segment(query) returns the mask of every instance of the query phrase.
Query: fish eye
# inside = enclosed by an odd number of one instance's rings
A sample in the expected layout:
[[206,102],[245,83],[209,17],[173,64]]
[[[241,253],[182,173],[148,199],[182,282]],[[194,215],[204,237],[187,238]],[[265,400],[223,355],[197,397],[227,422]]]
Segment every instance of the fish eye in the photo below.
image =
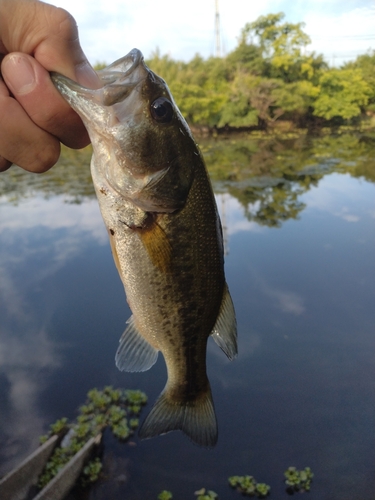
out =
[[151,114],[155,121],[162,123],[167,123],[171,121],[174,115],[173,106],[171,102],[167,98],[163,97],[159,97],[151,104],[150,108]]

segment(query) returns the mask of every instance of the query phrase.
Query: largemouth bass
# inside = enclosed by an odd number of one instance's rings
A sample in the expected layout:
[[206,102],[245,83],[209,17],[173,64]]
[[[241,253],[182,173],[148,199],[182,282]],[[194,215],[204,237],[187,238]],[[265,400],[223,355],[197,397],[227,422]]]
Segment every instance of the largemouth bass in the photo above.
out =
[[114,260],[123,283],[132,315],[122,336],[116,356],[117,368],[127,371],[146,371],[156,362],[159,350],[163,353],[168,373],[167,384],[138,432],[143,439],[180,429],[199,445],[213,447],[217,440],[217,423],[206,368],[206,353],[207,339],[211,335],[229,358],[233,359],[237,353],[235,313],[224,275],[223,245],[221,227],[212,189],[201,154],[184,119],[178,109],[165,82],[147,67],[139,50],[133,49],[128,55],[97,73],[104,87],[94,90],[85,88],[62,75],[52,74],[52,80],[62,95],[81,117],[89,133],[93,148],[91,171],[101,211],[109,236]]

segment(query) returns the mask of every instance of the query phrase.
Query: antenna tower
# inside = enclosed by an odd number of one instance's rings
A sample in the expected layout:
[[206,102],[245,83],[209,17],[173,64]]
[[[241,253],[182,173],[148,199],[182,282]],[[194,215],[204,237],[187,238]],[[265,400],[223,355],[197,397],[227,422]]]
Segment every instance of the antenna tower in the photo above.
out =
[[215,57],[221,57],[221,46],[220,27],[220,19],[219,8],[219,4],[218,0],[215,0]]

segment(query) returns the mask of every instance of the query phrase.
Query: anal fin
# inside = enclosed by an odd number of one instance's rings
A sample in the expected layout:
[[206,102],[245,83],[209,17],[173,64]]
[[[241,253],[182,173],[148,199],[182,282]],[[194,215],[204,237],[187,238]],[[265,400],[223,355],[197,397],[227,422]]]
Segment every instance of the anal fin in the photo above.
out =
[[128,321],[128,326],[124,332],[120,340],[120,344],[116,353],[115,360],[117,368],[121,371],[135,372],[146,371],[154,365],[158,356],[158,350],[156,349],[143,338],[135,326],[133,316],[131,316]]
[[231,360],[237,356],[237,327],[234,306],[226,283],[225,285],[222,302],[217,320],[211,334],[214,340],[227,356]]

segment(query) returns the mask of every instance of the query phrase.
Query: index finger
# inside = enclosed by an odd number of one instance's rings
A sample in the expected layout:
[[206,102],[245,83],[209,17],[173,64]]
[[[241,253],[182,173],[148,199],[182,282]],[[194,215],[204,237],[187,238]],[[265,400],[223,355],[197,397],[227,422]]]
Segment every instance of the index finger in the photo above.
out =
[[90,65],[80,45],[77,25],[73,17],[66,10],[35,0],[1,0],[0,5],[0,49],[3,53],[16,52],[23,52],[32,56],[48,71],[56,71],[77,81],[83,85],[94,88],[99,86],[99,81],[94,71]]

